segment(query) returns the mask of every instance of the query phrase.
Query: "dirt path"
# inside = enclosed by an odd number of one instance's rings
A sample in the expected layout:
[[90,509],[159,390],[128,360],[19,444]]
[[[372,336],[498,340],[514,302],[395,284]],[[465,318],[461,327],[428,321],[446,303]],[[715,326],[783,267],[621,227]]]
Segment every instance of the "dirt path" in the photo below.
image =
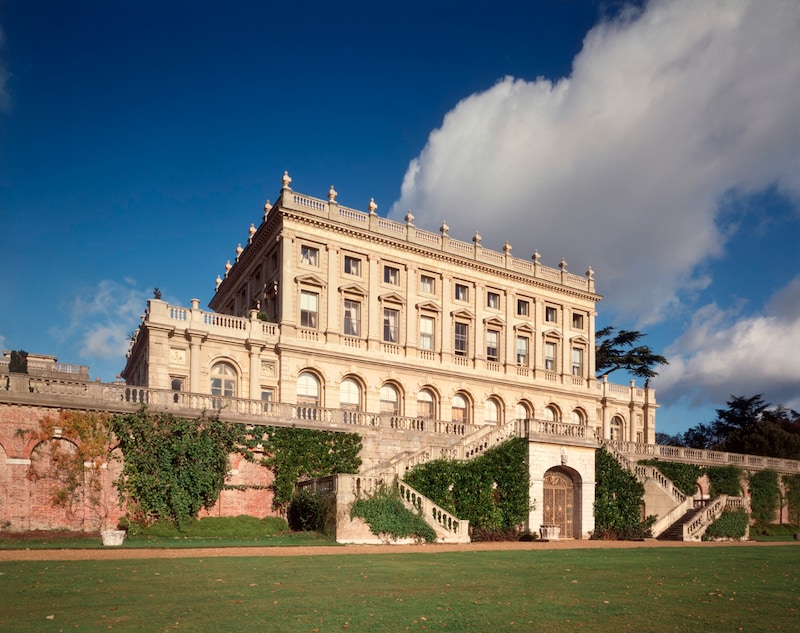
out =
[[506,550],[540,550],[618,548],[684,547],[763,547],[792,544],[785,542],[770,543],[742,542],[668,542],[651,540],[641,541],[614,541],[561,540],[544,542],[492,542],[461,544],[386,545],[364,545],[293,547],[192,548],[188,549],[116,549],[8,550],[0,550],[0,561],[79,560],[115,560],[161,558],[165,559],[258,556],[311,556],[320,555],[421,553],[468,552]]

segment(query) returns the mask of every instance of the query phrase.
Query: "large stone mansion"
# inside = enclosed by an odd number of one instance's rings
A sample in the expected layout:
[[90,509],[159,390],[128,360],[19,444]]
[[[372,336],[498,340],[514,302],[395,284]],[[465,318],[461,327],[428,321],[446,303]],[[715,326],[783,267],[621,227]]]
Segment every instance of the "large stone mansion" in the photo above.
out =
[[194,299],[191,308],[171,306],[157,298],[151,300],[131,346],[123,376],[127,385],[173,392],[176,403],[194,399],[195,405],[300,424],[358,428],[365,436],[364,465],[373,471],[399,455],[425,450],[425,457],[460,455],[457,444],[493,433],[510,434],[514,422],[537,425],[530,446],[531,498],[539,500],[529,517],[531,530],[544,523],[561,525],[563,536],[585,536],[593,529],[594,457],[598,437],[642,443],[654,443],[656,402],[652,389],[613,384],[595,379],[595,309],[598,299],[592,269],[582,276],[570,273],[564,260],[557,269],[542,265],[537,252],[530,260],[514,257],[510,243],[500,253],[483,248],[479,234],[469,244],[451,238],[445,223],[437,234],[417,228],[410,212],[402,224],[378,216],[372,200],[366,213],[340,205],[332,186],[325,201],[295,192],[286,173],[275,205],[267,203],[259,226],[251,225],[245,245],[239,245],[205,312]]

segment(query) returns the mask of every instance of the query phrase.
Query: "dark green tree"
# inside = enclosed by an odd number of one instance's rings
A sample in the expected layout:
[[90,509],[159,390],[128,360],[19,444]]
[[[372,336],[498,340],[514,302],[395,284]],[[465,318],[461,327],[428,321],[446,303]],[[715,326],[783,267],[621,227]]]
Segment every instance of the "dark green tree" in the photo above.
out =
[[654,353],[649,346],[636,344],[646,335],[638,331],[620,330],[613,326],[608,326],[596,331],[596,371],[599,377],[607,376],[613,372],[622,369],[637,377],[648,379],[655,377],[658,373],[653,369],[659,365],[665,365],[669,363],[664,356]]
[[11,351],[9,362],[9,372],[14,373],[21,373],[28,374],[28,353],[22,349],[17,351]]

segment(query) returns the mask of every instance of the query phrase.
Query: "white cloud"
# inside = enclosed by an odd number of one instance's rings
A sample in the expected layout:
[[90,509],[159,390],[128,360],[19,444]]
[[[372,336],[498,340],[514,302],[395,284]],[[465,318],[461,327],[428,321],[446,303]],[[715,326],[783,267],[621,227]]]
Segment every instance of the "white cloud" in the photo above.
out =
[[599,25],[587,35],[570,77],[556,81],[503,79],[487,91],[465,98],[446,116],[440,129],[432,132],[422,153],[411,162],[391,215],[399,219],[411,208],[419,226],[435,230],[445,218],[459,239],[469,240],[474,230],[482,232],[484,246],[498,250],[508,238],[517,257],[528,257],[537,247],[545,263],[554,267],[563,255],[571,264],[571,272],[582,273],[589,264],[597,271],[598,288],[608,297],[603,308],[642,325],[658,321],[681,294],[709,283],[697,270],[698,265],[723,253],[727,235],[718,226],[721,200],[732,193],[752,193],[772,185],[796,202],[800,194],[800,4],[778,0],[729,1],[663,0],[649,3],[645,9]]
[[671,363],[660,370],[660,375],[653,381],[660,399],[669,399],[678,393],[693,406],[726,402],[731,395],[748,397],[760,393],[770,402],[800,410],[800,276],[796,278],[775,295],[761,315],[739,317],[739,309],[723,310],[712,304],[697,311],[688,330],[664,352]]
[[67,307],[70,318],[69,326],[58,334],[61,340],[75,339],[79,341],[79,355],[85,359],[123,359],[128,348],[128,334],[139,322],[148,297],[148,293],[135,287],[131,279],[126,279],[126,284],[121,284],[111,280],[102,280],[93,288],[83,290],[70,301]]

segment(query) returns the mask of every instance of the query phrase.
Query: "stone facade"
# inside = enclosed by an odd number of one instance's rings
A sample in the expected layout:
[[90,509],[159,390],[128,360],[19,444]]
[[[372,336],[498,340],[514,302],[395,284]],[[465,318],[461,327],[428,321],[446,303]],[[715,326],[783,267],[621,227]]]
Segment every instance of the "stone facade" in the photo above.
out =
[[[378,216],[372,200],[366,213],[339,205],[332,186],[326,201],[296,193],[286,173],[275,205],[266,204],[258,229],[255,224],[218,281],[208,312],[200,309],[199,299],[186,309],[153,298],[132,343],[123,375],[128,385],[174,392],[175,403],[204,396],[212,407],[261,414],[264,420],[288,418],[302,424],[337,423],[359,427],[365,436],[364,468],[372,468],[400,453],[435,445],[440,454],[485,426],[500,428],[517,420],[535,420],[556,425],[559,442],[531,443],[533,487],[542,486],[547,467],[557,467],[576,482],[578,514],[573,535],[584,536],[592,529],[595,436],[641,443],[654,442],[656,405],[653,390],[612,384],[595,379],[595,307],[598,300],[592,269],[582,276],[571,274],[563,259],[557,269],[542,266],[538,252],[529,259],[516,258],[507,242],[501,253],[484,248],[477,233],[470,244],[452,239],[445,223],[437,234],[417,228],[410,212],[402,224]],[[541,509],[532,511],[531,528],[541,519]],[[542,490],[533,489],[532,498],[542,499]]]

